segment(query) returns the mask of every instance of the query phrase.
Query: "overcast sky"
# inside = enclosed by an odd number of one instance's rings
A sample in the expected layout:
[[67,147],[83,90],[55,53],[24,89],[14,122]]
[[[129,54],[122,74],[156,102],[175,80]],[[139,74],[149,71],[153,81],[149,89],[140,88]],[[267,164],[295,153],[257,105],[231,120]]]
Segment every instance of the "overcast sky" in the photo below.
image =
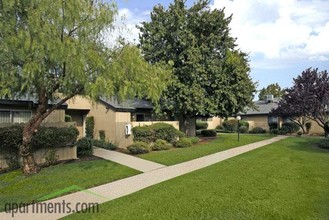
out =
[[[283,87],[288,87],[292,85],[292,78],[297,76],[305,69],[309,67],[316,67],[322,70],[329,70],[329,0],[212,0],[210,6],[212,8],[216,8],[220,9],[225,7],[225,12],[227,16],[233,14],[233,19],[231,23],[232,35],[237,38],[238,47],[244,51],[250,54],[251,75],[254,81],[259,81],[259,89],[273,83],[278,83]],[[138,30],[134,27],[141,22],[150,20],[150,12],[155,5],[161,4],[167,7],[172,1],[166,0],[117,0],[120,17],[125,19],[119,25],[125,24],[124,36],[131,42],[138,42]],[[187,5],[191,6],[195,0],[187,0]]]

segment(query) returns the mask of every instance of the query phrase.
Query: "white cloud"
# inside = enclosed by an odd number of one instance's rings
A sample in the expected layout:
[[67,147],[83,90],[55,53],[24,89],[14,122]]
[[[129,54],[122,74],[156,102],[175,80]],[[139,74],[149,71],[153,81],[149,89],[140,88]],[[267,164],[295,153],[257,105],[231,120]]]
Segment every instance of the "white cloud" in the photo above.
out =
[[233,14],[233,18],[231,23],[232,35],[237,38],[237,42],[240,48],[254,56],[261,54],[268,60],[283,59],[291,59],[316,60],[323,61],[329,58],[329,45],[327,42],[329,38],[329,1],[311,0],[269,0],[265,1],[261,0],[214,0],[212,8],[221,8],[225,7],[225,13],[228,15]]

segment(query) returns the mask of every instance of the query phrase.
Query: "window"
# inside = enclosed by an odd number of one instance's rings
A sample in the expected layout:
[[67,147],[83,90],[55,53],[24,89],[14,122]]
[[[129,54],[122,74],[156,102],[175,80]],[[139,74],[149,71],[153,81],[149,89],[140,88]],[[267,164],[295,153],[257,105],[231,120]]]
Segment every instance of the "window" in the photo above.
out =
[[30,111],[12,110],[0,110],[0,123],[25,123],[29,121],[32,116],[32,112]]
[[276,116],[269,116],[268,119],[268,123],[278,123],[278,117]]

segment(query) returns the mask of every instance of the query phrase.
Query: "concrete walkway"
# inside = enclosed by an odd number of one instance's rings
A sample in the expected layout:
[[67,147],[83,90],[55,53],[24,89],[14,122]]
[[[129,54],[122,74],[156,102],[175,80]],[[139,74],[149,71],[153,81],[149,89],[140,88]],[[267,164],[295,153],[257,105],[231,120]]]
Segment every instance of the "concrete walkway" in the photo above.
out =
[[148,172],[154,170],[155,170],[166,167],[165,165],[160,164],[150,161],[136,157],[122,153],[114,151],[107,150],[102,148],[95,148],[94,151],[94,155],[98,157],[118,163],[142,172]]
[[[154,170],[134,176],[99,186],[88,189],[89,193],[85,192],[80,192],[74,193],[61,197],[46,201],[47,204],[53,203],[63,203],[63,201],[70,204],[70,206],[75,208],[77,204],[95,202],[102,203],[122,197],[162,182],[203,168],[244,153],[281,140],[286,138],[286,136],[279,136],[271,139],[258,142],[227,150],[206,156],[182,163]],[[31,219],[35,220],[40,219],[57,219],[68,215],[72,213],[59,213],[53,214],[45,213],[33,214],[33,208],[30,204],[28,208],[28,213],[17,213],[14,219]],[[6,219],[11,217],[10,214],[0,213],[0,219]],[[102,207],[100,207],[100,212],[102,211]]]

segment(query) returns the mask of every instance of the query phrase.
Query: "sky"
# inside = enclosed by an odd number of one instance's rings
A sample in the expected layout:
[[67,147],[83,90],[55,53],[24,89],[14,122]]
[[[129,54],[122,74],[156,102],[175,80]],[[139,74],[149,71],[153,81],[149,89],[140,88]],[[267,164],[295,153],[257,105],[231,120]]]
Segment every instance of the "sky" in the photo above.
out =
[[[212,0],[210,3],[210,9],[221,9],[225,7],[225,14],[228,16],[232,14],[233,16],[230,26],[231,30],[231,35],[237,39],[238,48],[249,54],[251,70],[250,74],[253,80],[259,84],[258,90],[272,83],[277,83],[283,88],[292,86],[294,77],[298,76],[302,71],[310,67],[329,71],[329,0]],[[166,7],[174,0],[116,0],[119,11],[119,18],[116,24],[123,28],[121,33],[128,41],[138,43],[138,29],[135,27],[141,22],[150,20],[150,16],[153,6],[160,4]],[[186,4],[189,8],[195,1],[193,0],[187,0]]]

